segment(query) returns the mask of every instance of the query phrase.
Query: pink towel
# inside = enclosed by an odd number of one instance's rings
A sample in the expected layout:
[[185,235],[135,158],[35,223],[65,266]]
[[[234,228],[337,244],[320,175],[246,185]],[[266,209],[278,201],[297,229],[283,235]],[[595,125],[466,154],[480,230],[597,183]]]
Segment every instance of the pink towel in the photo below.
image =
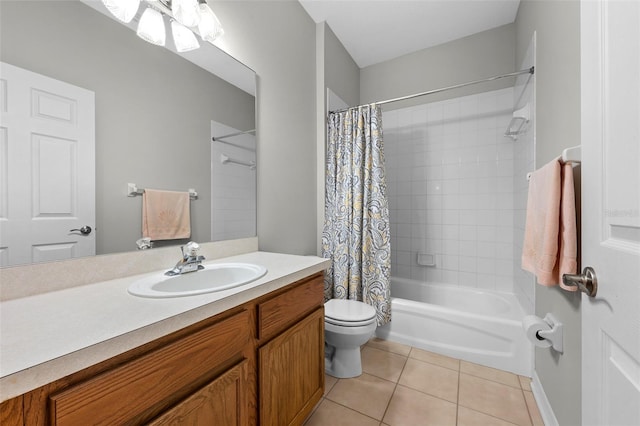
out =
[[151,240],[164,240],[188,238],[191,236],[190,219],[190,198],[188,192],[165,191],[145,189],[143,194],[142,223],[143,237],[151,238]]
[[559,285],[564,289],[570,291],[576,291],[577,287],[567,287],[562,282],[562,274],[575,274],[577,270],[577,239],[575,198],[572,168],[570,164],[562,164],[559,157],[533,173],[530,178],[522,259],[522,268],[536,275],[538,283],[547,286]]

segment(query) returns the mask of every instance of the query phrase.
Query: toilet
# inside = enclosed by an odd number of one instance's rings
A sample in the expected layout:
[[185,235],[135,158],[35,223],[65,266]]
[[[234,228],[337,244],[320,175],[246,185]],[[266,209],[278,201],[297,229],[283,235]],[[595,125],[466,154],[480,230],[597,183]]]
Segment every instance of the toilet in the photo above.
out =
[[353,300],[331,299],[324,304],[325,310],[325,372],[333,377],[342,378],[356,377],[362,374],[360,347],[372,337],[376,329],[376,312],[373,307],[362,302]]

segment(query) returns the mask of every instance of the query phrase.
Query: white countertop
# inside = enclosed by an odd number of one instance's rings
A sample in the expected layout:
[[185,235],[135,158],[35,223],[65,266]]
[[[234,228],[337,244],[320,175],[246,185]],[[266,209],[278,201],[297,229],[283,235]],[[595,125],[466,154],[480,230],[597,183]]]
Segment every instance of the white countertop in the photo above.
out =
[[194,296],[159,299],[144,298],[131,295],[126,290],[133,281],[156,273],[143,274],[21,298],[0,303],[0,402],[19,395],[161,337],[280,288],[329,267],[329,260],[313,256],[300,256],[261,252],[254,252],[203,263],[242,262],[260,264],[268,269],[267,274],[260,279],[232,289]]

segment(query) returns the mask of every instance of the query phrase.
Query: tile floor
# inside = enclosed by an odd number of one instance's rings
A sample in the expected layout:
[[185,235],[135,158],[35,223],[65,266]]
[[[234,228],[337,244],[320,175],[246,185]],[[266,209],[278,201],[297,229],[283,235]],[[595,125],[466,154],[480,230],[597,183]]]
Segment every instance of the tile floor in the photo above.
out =
[[530,388],[530,379],[510,373],[443,356],[408,346],[373,338],[362,349],[363,375],[352,379],[337,379],[327,375],[324,396],[306,422],[304,426],[366,426],[435,425],[439,426],[504,425],[544,425]]

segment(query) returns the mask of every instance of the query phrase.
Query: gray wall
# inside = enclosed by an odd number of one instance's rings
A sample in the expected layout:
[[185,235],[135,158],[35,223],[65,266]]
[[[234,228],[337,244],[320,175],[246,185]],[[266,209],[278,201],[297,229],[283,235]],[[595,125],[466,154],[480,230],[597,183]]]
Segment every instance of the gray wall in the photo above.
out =
[[192,203],[192,240],[210,241],[210,123],[212,119],[236,128],[248,129],[254,127],[255,101],[253,97],[163,48],[153,46],[138,38],[134,32],[79,2],[65,2],[1,1],[0,6],[0,53],[3,61],[94,91],[96,95],[96,226],[98,254],[135,250],[135,242],[141,235],[141,198],[127,198],[126,182],[134,182],[140,187],[175,190],[197,189],[200,198]]
[[[403,96],[489,77],[514,71],[515,39],[515,28],[512,23],[454,41],[406,55],[392,60],[366,67],[361,70],[360,89],[361,103],[368,103]],[[495,82],[472,86],[410,101],[388,104],[385,108],[391,109],[404,107],[409,105],[439,100],[513,86],[515,80],[507,78]]]
[[324,29],[324,66],[325,78],[324,85],[331,90],[350,106],[354,106],[358,104],[360,100],[360,69],[333,32],[329,26],[323,23]]
[[329,108],[327,94],[327,88],[349,105],[354,106],[359,103],[360,93],[360,69],[328,25],[324,22],[316,24],[316,103],[317,141],[316,145],[317,161],[316,197],[317,201],[317,254],[322,255],[322,241],[321,237],[324,225],[325,174],[326,132],[326,122],[327,112]]
[[218,45],[254,70],[258,76],[258,236],[261,250],[300,254],[314,254],[316,250],[316,169],[315,24],[297,1],[225,1],[211,3],[225,30],[225,35]]
[[[521,0],[516,22],[517,46],[517,64],[522,60],[534,30],[537,34],[536,78],[537,82],[536,105],[536,167],[540,167],[561,154],[564,148],[580,144],[580,5],[577,0],[565,1]],[[548,312],[553,312],[564,325],[564,353],[560,355],[547,349],[536,349],[535,369],[560,425],[581,425],[581,341],[580,294],[564,292],[559,287],[547,288],[536,284],[535,303],[536,315],[543,316]]]

